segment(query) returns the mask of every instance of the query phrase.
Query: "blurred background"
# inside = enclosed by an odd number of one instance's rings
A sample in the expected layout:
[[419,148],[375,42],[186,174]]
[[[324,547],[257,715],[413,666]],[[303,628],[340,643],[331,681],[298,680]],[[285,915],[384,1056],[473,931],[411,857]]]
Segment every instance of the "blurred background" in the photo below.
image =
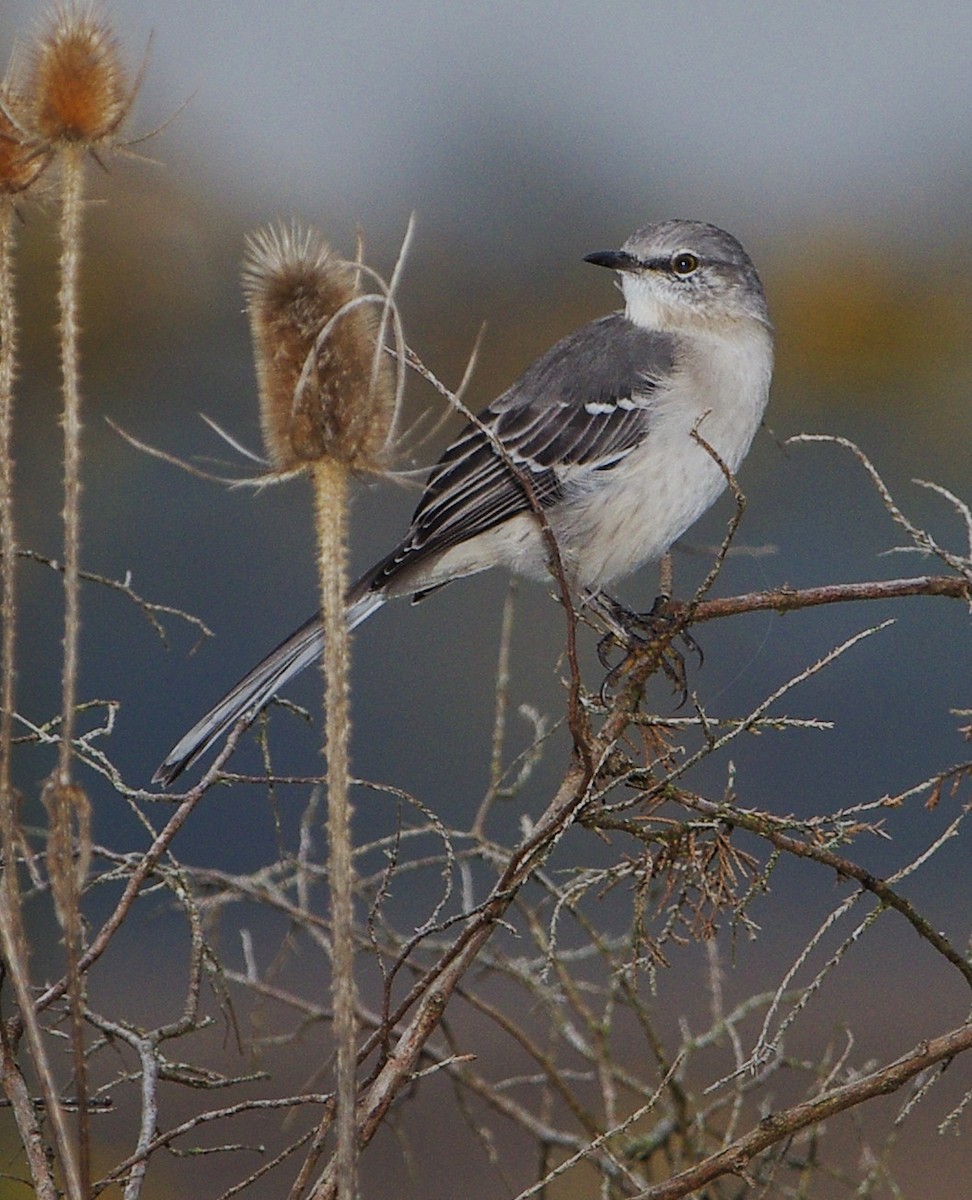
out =
[[[581,261],[589,251],[617,246],[635,227],[674,215],[711,221],[737,234],[761,270],[778,336],[778,365],[767,423],[740,475],[749,504],[738,542],[776,552],[730,559],[716,593],[935,572],[936,564],[884,553],[902,541],[851,455],[833,446],[780,446],[800,431],[850,436],[866,450],[909,515],[955,552],[968,552],[950,505],[911,480],[933,480],[972,502],[972,289],[969,202],[972,179],[972,9],[965,0],[829,2],[376,4],[116,0],[109,10],[133,71],[148,46],[145,73],[127,130],[138,143],[89,175],[83,340],[87,467],[82,558],[87,569],[130,581],[142,596],[198,614],[218,636],[197,647],[194,631],[172,620],[166,649],[127,599],[92,586],[85,592],[82,694],[122,702],[110,752],[130,783],[144,786],[169,746],[233,681],[316,607],[309,492],[300,481],[257,494],[211,485],[136,451],[107,426],[107,417],[146,442],[231,475],[249,472],[199,418],[204,413],[259,451],[256,391],[238,277],[245,233],[276,218],[310,221],[349,256],[361,227],[369,263],[388,275],[411,212],[417,226],[399,297],[409,342],[443,381],[456,385],[481,327],[486,331],[467,403],[482,406],[560,335],[617,304],[610,277]],[[804,816],[897,793],[970,754],[951,709],[972,707],[972,643],[967,610],[954,601],[919,600],[741,620],[700,629],[706,664],[690,680],[711,714],[737,715],[851,634],[891,615],[897,620],[784,701],[778,712],[832,720],[835,731],[760,737],[732,745],[739,802]],[[390,606],[356,636],[354,762],[359,775],[412,790],[437,811],[472,814],[488,778],[494,673],[506,579],[486,577],[454,585],[418,608]],[[20,542],[59,557],[60,439],[54,325],[56,196],[24,209],[19,274],[23,344],[17,430]],[[967,996],[955,984],[922,988],[914,935],[887,919],[857,994],[830,997],[801,1033],[816,1054],[851,1011],[865,1015],[856,1056],[895,1053],[966,1018]],[[174,849],[184,859],[250,870],[274,851],[273,821],[258,790],[251,797],[212,795]],[[29,563],[22,572],[21,709],[38,722],[58,709],[60,578]],[[755,948],[739,949],[730,989],[741,995],[775,980],[837,897],[820,872],[773,897],[773,921]],[[512,699],[560,717],[562,616],[540,588],[524,584],[517,596]],[[968,839],[957,838],[905,887],[934,923],[964,944],[972,895]],[[912,800],[854,853],[877,872],[895,871],[934,839],[969,798],[965,793],[928,812]],[[937,1101],[924,1129],[934,1145],[896,1164],[908,1195],[967,1196],[970,1142],[933,1133],[947,1106]],[[363,482],[356,497],[353,560],[362,570],[401,534],[417,496],[407,488]],[[691,531],[676,564],[677,591],[687,595],[705,570],[732,508],[725,500]],[[91,778],[98,840],[130,845],[134,833],[120,802]],[[317,734],[275,719],[277,764],[313,771]],[[11,48],[33,30],[44,6],[8,0],[0,11],[0,45]],[[157,946],[131,939],[127,966],[164,992],[167,972]],[[539,812],[564,760],[557,742],[522,802]],[[624,585],[623,599],[646,609],[657,589],[653,568]],[[479,1163],[461,1183],[470,1198],[507,1194]],[[711,759],[692,783],[721,795],[729,764]],[[49,765],[37,752],[23,760],[21,787],[32,796]],[[440,402],[415,379],[409,383],[409,419]],[[313,709],[319,682],[305,678],[290,693]],[[424,1195],[455,1194],[454,1170],[447,1189],[432,1168]],[[657,682],[650,702],[668,713],[674,698]],[[258,753],[247,744],[233,765],[257,770]],[[599,679],[589,643],[583,660],[590,684]],[[969,1065],[960,1062],[955,1096],[970,1085]],[[421,452],[431,462],[454,427]],[[671,985],[674,1004],[692,982]]]

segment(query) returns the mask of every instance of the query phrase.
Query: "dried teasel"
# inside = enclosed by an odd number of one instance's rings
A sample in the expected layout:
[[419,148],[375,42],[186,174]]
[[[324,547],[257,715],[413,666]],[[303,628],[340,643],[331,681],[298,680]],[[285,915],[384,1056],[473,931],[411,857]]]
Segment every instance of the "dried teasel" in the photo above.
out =
[[340,257],[315,231],[294,226],[264,228],[248,238],[243,280],[252,333],[260,395],[261,421],[266,451],[274,468],[282,474],[328,458],[354,471],[375,471],[383,468],[395,409],[388,358],[379,345],[380,323],[374,299],[359,295],[357,268]]
[[395,400],[374,297],[359,294],[358,281],[364,269],[342,260],[317,233],[302,228],[267,228],[250,237],[243,277],[259,383],[264,444],[275,469],[283,474],[307,468],[313,482],[324,645],[323,656],[327,798],[328,866],[332,919],[332,995],[336,1049],[336,1194],[342,1198],[356,1195],[357,1126],[355,1109],[357,1053],[353,915],[354,878],[350,786],[349,632],[345,608],[348,586],[348,484],[351,471],[374,471],[382,468],[395,418]]
[[0,197],[17,195],[27,191],[42,173],[49,160],[38,148],[26,130],[23,119],[24,101],[17,91],[7,82],[0,84]]
[[29,102],[30,129],[45,144],[74,143],[94,147],[113,138],[130,110],[134,90],[122,65],[119,46],[108,22],[93,4],[70,3],[56,8],[48,18],[35,43],[25,95]]

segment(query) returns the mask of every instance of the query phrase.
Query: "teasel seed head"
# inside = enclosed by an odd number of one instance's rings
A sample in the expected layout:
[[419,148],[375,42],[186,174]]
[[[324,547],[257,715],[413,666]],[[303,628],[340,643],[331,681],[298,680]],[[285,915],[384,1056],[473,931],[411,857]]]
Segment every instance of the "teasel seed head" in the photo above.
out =
[[18,195],[27,191],[39,178],[50,159],[36,144],[30,136],[24,123],[25,106],[22,97],[7,80],[0,84],[0,197]]
[[112,140],[131,107],[133,91],[122,65],[119,46],[108,22],[95,6],[73,1],[54,9],[47,19],[34,46],[27,95],[31,104],[30,122],[32,131],[44,144],[78,143],[94,147]]
[[265,228],[248,237],[243,282],[252,333],[260,394],[261,420],[266,451],[275,470],[285,473],[327,458],[358,472],[383,469],[394,415],[393,387],[387,356],[379,345],[380,323],[375,300],[360,296],[357,269],[337,255],[317,232],[294,225]]

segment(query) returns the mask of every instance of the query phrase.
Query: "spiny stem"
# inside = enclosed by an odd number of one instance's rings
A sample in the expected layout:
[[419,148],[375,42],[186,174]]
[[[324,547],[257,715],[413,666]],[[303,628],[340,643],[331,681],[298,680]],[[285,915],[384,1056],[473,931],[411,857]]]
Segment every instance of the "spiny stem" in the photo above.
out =
[[324,639],[325,747],[327,766],[329,869],[332,915],[332,992],[337,1053],[337,1135],[336,1180],[339,1200],[354,1200],[357,1146],[356,1121],[356,992],[354,974],[353,913],[353,871],[349,785],[350,702],[349,697],[349,637],[345,609],[348,580],[347,546],[348,472],[346,466],[324,456],[313,467]]
[[[60,226],[60,265],[59,308],[63,401],[64,465],[64,568],[65,614],[62,675],[62,720],[57,769],[51,807],[52,837],[69,836],[72,819],[72,747],[75,724],[80,633],[81,411],[79,347],[79,288],[85,145],[67,143],[61,151],[62,208]],[[63,915],[68,968],[75,1083],[78,1100],[79,1168],[82,1193],[86,1196],[90,1177],[88,1120],[83,1033],[83,1001],[81,976],[78,967],[81,939],[77,874],[70,860],[63,865],[65,879],[58,881],[64,894]],[[80,859],[85,861],[84,847],[80,847]]]
[[[13,222],[15,211],[9,197],[0,201],[0,582],[2,589],[2,618],[0,701],[0,829],[3,851],[3,868],[0,889],[0,943],[6,970],[24,1017],[40,1083],[49,1104],[49,1115],[56,1137],[67,1151],[64,1170],[70,1188],[78,1183],[64,1117],[34,1011],[17,867],[17,835],[16,802],[12,780],[12,721],[15,695],[16,547],[13,500],[13,389],[16,366],[16,329],[13,275]],[[16,1039],[3,1027],[3,1088],[13,1107],[29,1163],[34,1190],[42,1200],[56,1200],[57,1193],[34,1110],[16,1060]]]
[[79,353],[79,287],[84,149],[78,145],[65,147],[62,153],[62,205],[60,229],[61,259],[59,301],[63,397],[64,467],[64,561],[65,623],[62,683],[62,721],[57,780],[63,787],[71,783],[71,749],[75,724],[80,618],[79,587],[81,463],[81,411]]
[[[0,798],[4,811],[4,832],[6,836],[7,805],[11,806],[10,816],[12,821],[12,724],[15,696],[16,564],[17,552],[14,518],[12,437],[13,429],[13,389],[16,366],[16,331],[13,272],[13,221],[15,210],[9,197],[0,201],[0,587],[2,591],[2,637],[0,643]],[[5,854],[13,854],[12,844],[5,840]]]

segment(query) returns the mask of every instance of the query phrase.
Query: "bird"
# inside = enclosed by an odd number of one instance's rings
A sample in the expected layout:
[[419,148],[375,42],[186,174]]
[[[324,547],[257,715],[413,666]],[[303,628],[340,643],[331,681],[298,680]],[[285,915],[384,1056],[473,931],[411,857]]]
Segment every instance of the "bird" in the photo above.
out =
[[[568,334],[537,359],[450,444],[431,471],[404,538],[352,586],[347,597],[347,622],[353,630],[395,596],[420,600],[451,581],[499,566],[538,580],[550,579],[549,543],[536,513],[539,507],[555,540],[565,578],[582,602],[615,613],[605,588],[648,562],[658,560],[717,499],[747,453],[767,406],[773,366],[773,332],[760,275],[741,243],[728,232],[702,221],[673,219],[637,229],[618,249],[588,253],[585,262],[616,272],[624,305]],[[255,666],[173,746],[152,779],[166,787],[239,722],[252,720],[289,681],[322,654],[323,636],[318,612]]]

